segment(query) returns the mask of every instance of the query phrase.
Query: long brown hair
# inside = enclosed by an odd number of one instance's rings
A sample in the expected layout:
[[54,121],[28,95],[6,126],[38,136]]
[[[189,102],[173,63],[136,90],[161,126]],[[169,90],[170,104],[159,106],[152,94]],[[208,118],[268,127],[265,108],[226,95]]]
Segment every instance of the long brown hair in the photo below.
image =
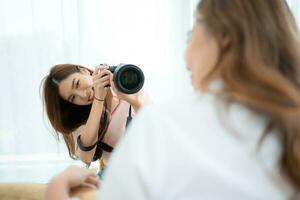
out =
[[[50,69],[50,73],[42,80],[43,86],[43,100],[48,118],[58,137],[61,134],[67,146],[69,154],[72,159],[78,159],[75,155],[75,142],[72,133],[74,131],[80,126],[85,124],[88,118],[91,109],[91,105],[87,105],[81,106],[73,104],[65,100],[59,95],[58,84],[72,74],[78,72],[80,72],[80,68],[84,68],[88,70],[92,75],[92,71],[89,69],[79,65],[69,64],[60,64],[54,66]],[[98,133],[99,136],[104,134],[107,129],[109,121],[108,116],[109,118],[107,106],[104,102],[104,107],[101,119],[100,126]]]
[[[220,43],[221,52],[218,64],[210,71],[201,84],[208,85],[216,76],[220,78],[224,87],[217,94],[231,101],[238,102],[251,108],[264,115],[268,116],[273,127],[280,130],[282,141],[281,169],[291,182],[298,190],[300,187],[300,86],[299,82],[300,74],[300,52],[299,35],[295,21],[285,0],[203,0],[198,3],[197,11],[204,19],[204,24]],[[221,40],[227,39],[230,42],[225,47],[221,47]]]

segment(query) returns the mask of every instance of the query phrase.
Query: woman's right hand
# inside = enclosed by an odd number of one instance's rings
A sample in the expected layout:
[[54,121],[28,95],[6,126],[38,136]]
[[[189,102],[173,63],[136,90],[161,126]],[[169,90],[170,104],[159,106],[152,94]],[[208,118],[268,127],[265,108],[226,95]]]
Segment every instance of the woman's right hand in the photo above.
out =
[[54,178],[57,178],[66,183],[69,188],[72,188],[80,186],[85,187],[87,187],[93,189],[97,189],[97,188],[99,184],[99,178],[96,173],[96,169],[87,169],[82,167],[76,166],[70,166]]
[[93,189],[95,189],[99,187],[99,178],[96,174],[96,170],[94,169],[86,169],[81,167],[75,166],[71,166],[65,170],[58,175],[53,178],[48,184],[47,189],[45,195],[45,199],[48,200],[63,200],[68,198],[70,189],[77,187],[85,187]]
[[97,99],[104,100],[107,94],[108,87],[105,87],[111,84],[110,83],[110,76],[111,74],[109,70],[108,71],[109,66],[105,64],[101,65],[96,67],[93,74],[93,79],[94,95]]

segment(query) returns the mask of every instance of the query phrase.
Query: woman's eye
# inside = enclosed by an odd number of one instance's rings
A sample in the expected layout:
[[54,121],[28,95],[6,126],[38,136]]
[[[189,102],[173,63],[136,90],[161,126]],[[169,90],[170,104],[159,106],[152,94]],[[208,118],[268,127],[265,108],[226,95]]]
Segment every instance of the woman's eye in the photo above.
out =
[[80,87],[79,86],[79,79],[76,84],[76,88]]

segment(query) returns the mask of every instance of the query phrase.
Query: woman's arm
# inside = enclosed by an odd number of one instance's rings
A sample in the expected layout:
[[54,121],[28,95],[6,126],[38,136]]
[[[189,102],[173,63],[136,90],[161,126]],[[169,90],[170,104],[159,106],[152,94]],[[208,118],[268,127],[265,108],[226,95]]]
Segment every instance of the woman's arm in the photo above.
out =
[[[132,97],[126,97],[128,98],[124,100],[126,101],[132,106],[133,110],[137,113],[143,105],[143,100],[138,97],[134,97],[130,98]],[[136,95],[140,95],[138,94],[133,94]],[[131,95],[126,95],[129,96]]]
[[[80,131],[80,138],[83,146],[90,146],[96,143],[98,138],[98,131],[100,127],[99,126],[101,118],[101,114],[104,106],[102,102],[95,100],[94,100],[89,117],[85,126]],[[76,148],[76,154],[84,163],[89,164],[92,160],[96,150],[96,146],[90,151],[83,151],[79,149],[81,148]],[[77,140],[77,138],[74,139]]]
[[45,195],[45,199],[48,200],[66,200],[69,196],[69,188],[67,184],[64,179],[64,177],[54,177],[50,182],[47,187],[46,193]]
[[[97,141],[98,137],[98,132],[100,124],[101,116],[104,105],[104,101],[103,101],[106,97],[108,88],[105,87],[110,84],[110,72],[107,70],[108,66],[104,66],[100,69],[96,68],[93,74],[94,99],[88,119],[86,125],[85,125],[80,137],[82,145],[87,147],[90,146],[94,145]],[[91,162],[96,149],[96,145],[91,151],[84,151],[78,150],[77,154],[81,160],[87,164]]]

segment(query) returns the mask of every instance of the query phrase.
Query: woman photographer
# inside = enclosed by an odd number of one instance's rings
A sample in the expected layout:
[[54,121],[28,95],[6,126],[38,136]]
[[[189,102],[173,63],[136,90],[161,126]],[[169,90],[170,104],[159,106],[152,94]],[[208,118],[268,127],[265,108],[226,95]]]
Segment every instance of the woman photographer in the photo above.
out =
[[80,65],[66,64],[55,65],[51,70],[49,74],[43,81],[43,96],[47,115],[51,123],[57,134],[62,136],[67,146],[71,158],[76,159],[78,158],[88,165],[93,161],[103,158],[104,160],[108,158],[114,147],[124,133],[126,124],[127,117],[132,114],[130,104],[133,109],[133,114],[138,111],[144,102],[141,96],[141,92],[129,95],[120,92],[116,89],[112,79],[113,75],[107,65],[101,65],[96,67],[94,71]]

